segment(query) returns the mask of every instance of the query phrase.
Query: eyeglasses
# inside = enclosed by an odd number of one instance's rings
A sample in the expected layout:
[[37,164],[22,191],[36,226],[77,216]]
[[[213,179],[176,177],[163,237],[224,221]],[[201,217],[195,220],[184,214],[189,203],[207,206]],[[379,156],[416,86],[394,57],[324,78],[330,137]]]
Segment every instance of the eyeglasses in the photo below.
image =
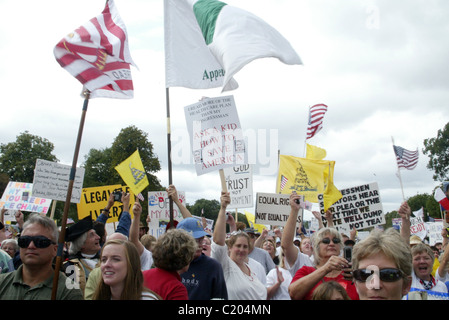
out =
[[39,248],[46,248],[50,246],[52,244],[56,244],[52,240],[47,238],[43,236],[20,236],[18,239],[18,244],[20,248],[28,248],[31,242],[33,242],[36,247]]
[[[341,243],[341,239],[340,239],[336,237],[335,236],[332,240],[332,241],[334,244],[338,244]],[[320,241],[325,244],[330,244],[331,240],[330,238],[324,238]]]
[[391,268],[387,268],[385,269],[376,270],[366,269],[362,269],[354,270],[352,273],[355,280],[362,282],[366,282],[369,277],[374,274],[378,275],[380,280],[386,282],[394,282],[404,277],[404,274],[402,270]]

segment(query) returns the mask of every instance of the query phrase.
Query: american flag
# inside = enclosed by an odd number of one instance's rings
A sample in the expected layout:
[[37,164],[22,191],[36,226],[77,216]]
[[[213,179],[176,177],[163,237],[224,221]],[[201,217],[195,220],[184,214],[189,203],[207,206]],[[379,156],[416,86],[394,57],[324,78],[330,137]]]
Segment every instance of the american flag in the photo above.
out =
[[323,120],[324,116],[327,111],[327,105],[321,104],[317,104],[311,107],[310,106],[309,115],[309,120],[308,124],[306,140],[311,138],[322,129]]
[[398,168],[405,168],[409,170],[411,170],[415,168],[418,162],[419,153],[418,150],[414,151],[410,151],[403,148],[402,147],[393,145],[394,150],[396,157]]
[[144,197],[140,192],[138,195],[137,193],[137,197],[140,201],[144,201]]
[[288,181],[288,177],[287,179],[283,174],[281,177],[281,190],[283,190],[285,186]]
[[115,6],[113,0],[108,0],[103,11],[99,16],[95,17],[62,39],[54,48],[54,55],[59,64],[73,76],[81,82],[84,88],[90,91],[90,98],[100,97],[115,98],[133,98],[133,85],[130,68],[130,64],[135,65],[130,55],[127,38],[126,28]]

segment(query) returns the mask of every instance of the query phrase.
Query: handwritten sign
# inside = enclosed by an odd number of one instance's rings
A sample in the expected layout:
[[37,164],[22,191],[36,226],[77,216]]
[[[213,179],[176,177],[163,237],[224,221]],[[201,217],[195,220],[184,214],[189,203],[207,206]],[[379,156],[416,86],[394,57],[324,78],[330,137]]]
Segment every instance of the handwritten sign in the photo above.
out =
[[[66,201],[68,186],[70,178],[71,166],[45,160],[37,159],[34,175],[33,186],[33,194],[36,196],[47,198],[60,201]],[[79,203],[81,198],[82,186],[84,178],[85,168],[76,168],[75,179],[73,185],[71,199],[71,203]]]
[[[166,227],[170,221],[170,217],[169,202],[170,200],[166,191],[155,191],[151,192],[148,192],[148,216],[150,220],[148,224],[149,229],[149,233],[157,238],[161,235],[166,232]],[[184,220],[180,210],[174,202],[173,204],[173,219],[179,222],[179,221]],[[185,205],[185,192],[181,191],[178,191],[178,197],[181,203]]]
[[[108,203],[110,195],[116,189],[123,191],[130,194],[130,205],[131,209],[135,201],[135,197],[131,190],[127,186],[115,185],[106,186],[86,188],[82,188],[82,195],[79,203],[77,204],[78,218],[82,219],[87,216],[91,215],[93,220],[96,220]],[[116,201],[110,209],[109,218],[107,222],[108,223],[118,222],[118,218],[124,210],[122,202]],[[133,216],[132,212],[128,207],[128,212]]]
[[[333,221],[334,225],[337,229],[352,230],[354,227],[359,230],[379,225],[385,224],[385,217],[383,212],[383,208],[377,183],[371,183],[362,185],[340,190],[343,197],[329,208],[333,214]],[[320,209],[323,219],[323,223],[326,227],[327,223],[324,217],[324,208],[323,197],[321,193],[318,197]]]
[[[291,208],[289,200],[290,195],[273,193],[256,193],[255,218],[255,222],[259,224],[281,226],[285,226],[291,211]],[[298,215],[297,221],[297,225],[302,222],[303,218],[303,208],[300,208]]]
[[231,202],[227,207],[228,209],[243,208],[248,208],[254,206],[253,194],[252,181],[252,166],[248,164],[243,165],[226,168],[224,170],[224,174],[225,176],[227,189],[230,194]]
[[247,159],[244,140],[233,96],[224,96],[226,97],[206,98],[197,103],[184,107],[187,126],[190,137],[192,152],[195,164],[197,175],[201,175],[213,171],[247,163]]
[[51,205],[52,200],[50,199],[37,197],[32,193],[33,187],[33,183],[14,182],[10,181],[7,186],[0,200],[0,208],[4,208],[9,210],[13,210],[28,211],[40,213],[47,214]]

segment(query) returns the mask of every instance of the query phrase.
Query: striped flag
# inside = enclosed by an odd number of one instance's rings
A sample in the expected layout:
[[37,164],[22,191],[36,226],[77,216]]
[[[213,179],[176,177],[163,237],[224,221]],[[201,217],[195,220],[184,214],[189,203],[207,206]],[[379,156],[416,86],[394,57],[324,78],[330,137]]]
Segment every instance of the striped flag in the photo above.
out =
[[281,184],[280,188],[281,186],[281,191],[283,190],[285,186],[288,181],[288,178],[283,175],[281,177]]
[[140,192],[139,194],[138,192],[137,197],[140,201],[144,201],[144,197]]
[[108,0],[102,13],[89,21],[65,37],[55,46],[54,51],[55,58],[61,66],[82,83],[84,92],[85,88],[90,91],[90,98],[100,97],[115,98],[133,98],[133,85],[130,68],[130,64],[135,65],[132,59],[129,51],[126,28],[115,6],[113,0]]
[[307,131],[306,140],[311,138],[322,129],[323,125],[323,120],[324,116],[328,109],[327,105],[321,104],[317,104],[311,107],[310,106],[309,115],[309,119]]
[[419,153],[418,150],[414,151],[410,151],[403,148],[402,147],[393,145],[394,150],[396,157],[398,168],[405,168],[409,170],[411,170],[415,168],[418,162]]

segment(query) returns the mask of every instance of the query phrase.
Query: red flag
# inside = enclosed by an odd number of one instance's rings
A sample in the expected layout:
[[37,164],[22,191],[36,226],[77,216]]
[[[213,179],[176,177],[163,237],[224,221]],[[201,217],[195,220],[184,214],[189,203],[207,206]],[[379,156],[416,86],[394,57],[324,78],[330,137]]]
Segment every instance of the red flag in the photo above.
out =
[[133,86],[130,68],[130,64],[135,65],[130,55],[127,38],[126,28],[118,13],[113,0],[109,0],[101,14],[83,25],[68,35],[55,46],[54,53],[56,59],[61,66],[82,83],[84,88],[90,91],[90,98],[98,97],[119,98],[133,98]]
[[328,107],[326,105],[322,104],[318,104],[311,107],[310,106],[309,115],[309,119],[307,133],[306,140],[311,138],[322,129],[323,119]]
[[435,191],[434,196],[435,200],[440,203],[440,205],[445,209],[443,210],[449,211],[449,200],[441,189],[442,188],[437,188]]

